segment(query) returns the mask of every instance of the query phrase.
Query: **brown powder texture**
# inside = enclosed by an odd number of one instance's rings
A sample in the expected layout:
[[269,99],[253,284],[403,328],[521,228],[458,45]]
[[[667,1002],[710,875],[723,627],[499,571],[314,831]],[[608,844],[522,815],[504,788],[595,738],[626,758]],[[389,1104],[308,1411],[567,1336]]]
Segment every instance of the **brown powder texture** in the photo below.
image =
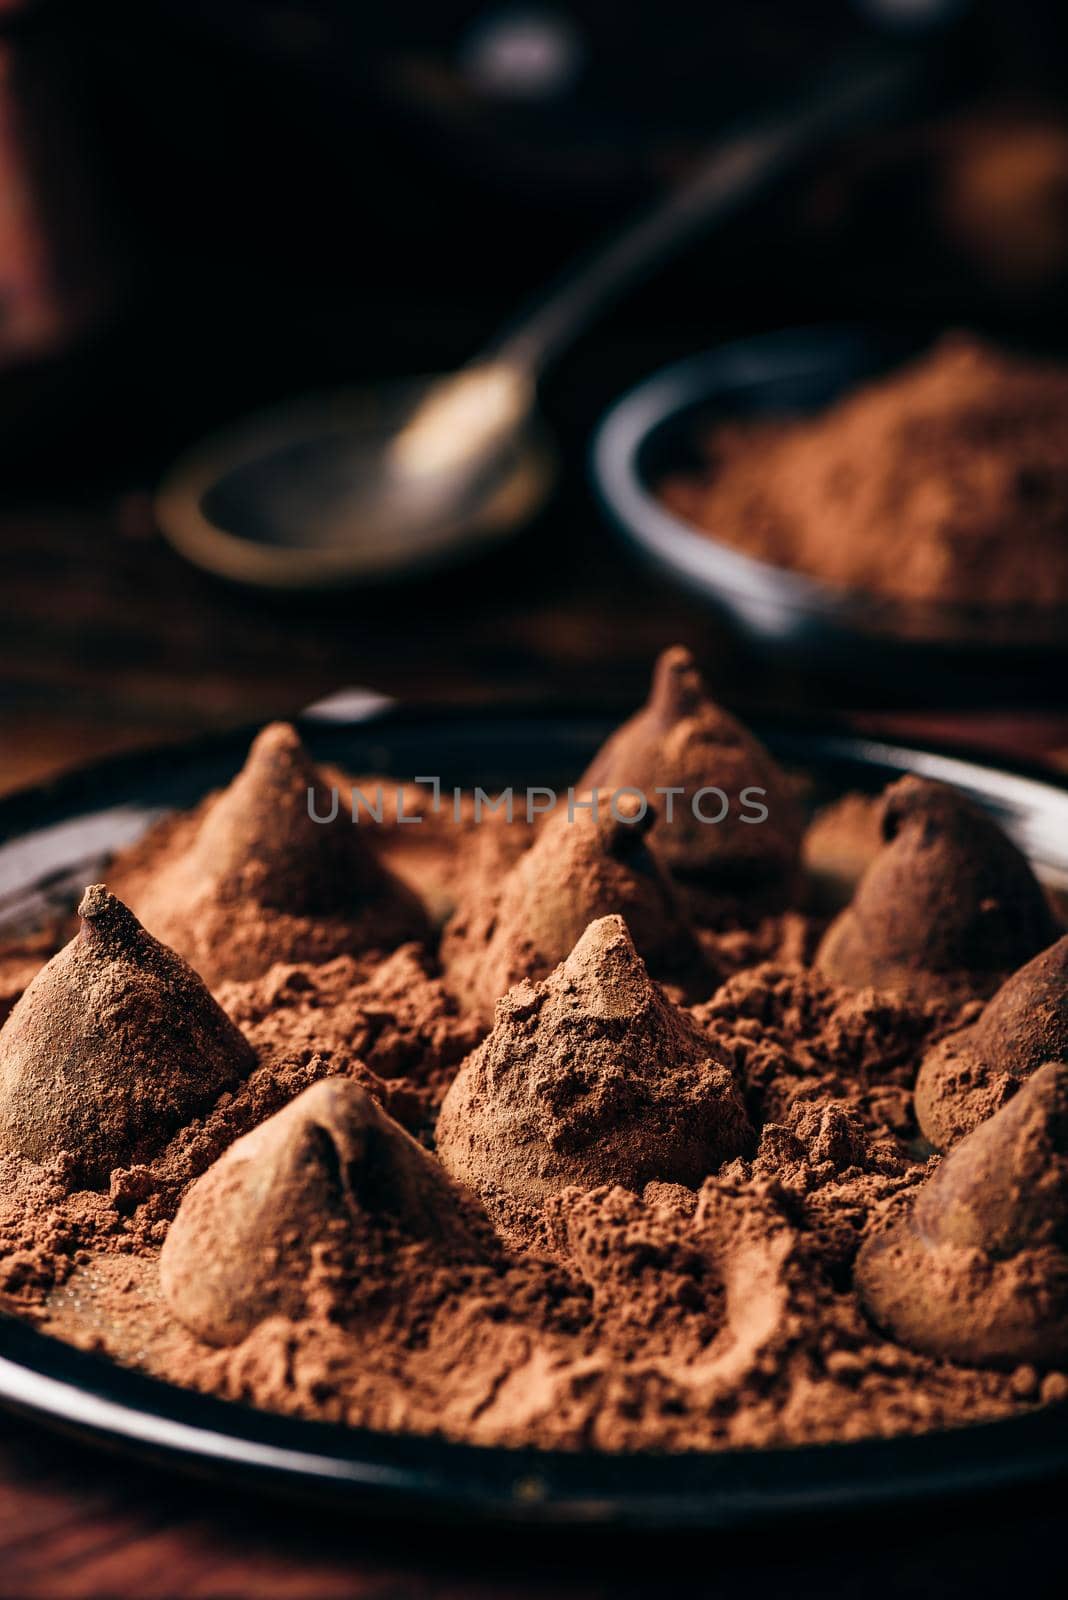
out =
[[669,508],[695,526],[763,561],[795,569],[830,584],[906,601],[1035,609],[1068,606],[1068,369],[1011,356],[976,338],[956,333],[909,366],[855,391],[816,417],[793,421],[741,422],[716,426],[703,441],[708,464],[700,474],[674,476],[659,489]]
[[827,920],[801,911],[788,911],[762,918],[755,925],[730,928],[697,928],[697,935],[710,973],[718,973],[723,980],[732,974],[768,961],[787,966],[810,965]]
[[453,1267],[478,1258],[479,1234],[488,1234],[483,1221],[435,1160],[351,1081],[336,1077],[321,1080],[272,1117],[236,1141],[191,1188],[168,1232],[159,1261],[163,1295],[180,1321],[208,1344],[235,1345],[271,1314],[307,1315],[313,1270],[330,1261],[336,1274],[359,1293],[346,1294],[345,1315],[349,1323],[367,1314],[366,1287],[409,1242],[433,1248]]
[[66,1153],[43,1165],[0,1156],[0,1301],[28,1310],[89,1251],[155,1254],[185,1192],[232,1144],[321,1080],[338,1075],[363,1087],[411,1132],[425,1139],[456,1064],[480,1037],[475,1021],[458,1017],[439,980],[428,975],[429,958],[413,947],[402,947],[378,966],[343,957],[319,967],[278,966],[255,982],[226,985],[223,991],[230,1013],[256,1051],[247,1076],[221,1095],[204,1116],[190,1118],[156,1154],[132,1165],[115,1164],[103,1194],[79,1190],[74,1158]]
[[112,1167],[156,1152],[170,1131],[213,1102],[220,1091],[248,1072],[254,1060],[251,1048],[186,961],[146,933],[132,913],[100,884],[87,889],[80,905],[81,931],[32,980],[0,1032],[0,1151],[44,1162],[69,1153],[79,1175],[91,1186],[105,1182]]
[[864,1225],[896,1187],[906,1193],[910,1174],[881,1173],[877,1154],[845,1167],[814,1138],[811,1163],[803,1140],[766,1133],[757,1164],[738,1164],[681,1200],[671,1185],[656,1186],[644,1198],[622,1188],[568,1189],[552,1198],[545,1227],[556,1254],[509,1255],[483,1233],[466,1260],[379,1222],[379,1249],[362,1251],[355,1282],[338,1244],[314,1251],[299,1319],[270,1315],[238,1343],[216,1350],[177,1327],[157,1288],[154,1263],[96,1260],[78,1268],[51,1302],[49,1327],[80,1342],[133,1356],[150,1370],[231,1398],[311,1417],[495,1444],[619,1450],[748,1447],[914,1431],[1011,1413],[1056,1393],[1060,1374],[966,1368],[919,1355],[876,1332],[840,1279]]
[[[918,1142],[913,1089],[919,1064],[985,1015],[986,970],[937,995],[856,984],[810,965],[821,924],[796,905],[774,915],[740,905],[736,920],[697,925],[706,985],[694,1007],[650,978],[635,931],[611,904],[536,976],[525,972],[489,1018],[441,973],[427,917],[416,944],[394,929],[385,945],[334,949],[335,911],[303,911],[312,955],[277,954],[281,924],[261,899],[250,902],[263,971],[214,979],[215,1000],[248,1055],[207,1093],[108,1156],[87,1188],[82,1148],[0,1152],[0,1307],[79,1345],[205,1392],[297,1415],[481,1443],[615,1451],[720,1449],[917,1432],[1011,1414],[1068,1398],[1063,1330],[1064,1113],[1061,1069],[1030,1068],[1007,1105],[977,1131],[989,1142],[970,1156],[966,1139],[943,1159]],[[367,853],[409,863],[451,850],[427,903],[497,905],[501,879],[537,857],[552,823],[524,835],[484,822],[409,847],[390,828],[367,835]],[[117,867],[115,881],[184,858],[199,819],[175,819]],[[566,926],[585,877],[544,852],[545,893]],[[172,1008],[134,984],[125,1025],[133,1036],[175,1026]],[[953,1348],[936,1342],[949,1305],[978,1342]],[[107,987],[129,959],[129,937],[92,977]],[[953,931],[961,886],[950,876],[940,892]],[[282,833],[281,880],[305,873]],[[20,1040],[12,1017],[0,1033],[0,1059]],[[253,854],[270,872],[274,847],[260,832]],[[934,870],[917,913],[938,910]],[[540,876],[521,878],[536,899]]]
[[743,1085],[751,1113],[759,1120],[783,1121],[796,1102],[848,1101],[873,1130],[888,1130],[906,1141],[916,1135],[911,1093],[917,1065],[928,1042],[944,1033],[960,1015],[959,1009],[934,1002],[919,1002],[871,989],[851,990],[810,969],[767,963],[735,974],[708,1002],[693,1009],[694,1020],[705,1030],[721,1057],[733,1064]]
[[316,1053],[352,1072],[356,1063],[387,1082],[393,1115],[408,1097],[411,1116],[423,1121],[441,1100],[461,1060],[475,1047],[484,1031],[475,1017],[462,1013],[441,979],[433,975],[431,958],[421,946],[405,945],[378,964],[363,965],[353,957],[339,957],[318,967],[277,965],[258,981],[220,985],[219,1001],[264,1058],[296,1052]]
[[44,1317],[47,1294],[78,1265],[89,1265],[91,1248],[97,1248],[102,1237],[122,1225],[105,1193],[77,1190],[73,1199],[72,1159],[66,1154],[40,1167],[18,1156],[0,1155],[0,1309],[36,1319]]

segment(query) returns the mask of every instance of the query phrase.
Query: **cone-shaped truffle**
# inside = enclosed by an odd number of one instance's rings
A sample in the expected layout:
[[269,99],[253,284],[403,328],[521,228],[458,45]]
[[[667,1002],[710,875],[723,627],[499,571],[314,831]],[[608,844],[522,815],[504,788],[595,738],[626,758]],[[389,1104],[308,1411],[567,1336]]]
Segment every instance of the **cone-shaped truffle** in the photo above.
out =
[[1008,1104],[963,1140],[921,1189],[909,1217],[866,1242],[856,1262],[855,1279],[870,1316],[904,1343],[939,1357],[979,1366],[1056,1365],[1068,1359],[1068,1065],[1047,1064],[1039,1068]]
[[997,1111],[1016,1092],[1018,1085],[1046,1061],[1068,1060],[1068,934],[1012,975],[991,999],[975,1022],[939,1041],[923,1060],[915,1090],[916,1115],[924,1135],[939,1148],[946,1149]]
[[817,952],[816,966],[835,980],[854,988],[874,987],[918,1000],[937,999],[956,1000],[993,992],[1006,976],[1054,940],[1058,932],[1043,892],[1024,857],[989,817],[948,786],[908,775],[891,785],[885,793],[881,824],[884,845],[862,879],[850,905],[831,924]]
[[241,1138],[192,1186],[171,1226],[160,1258],[160,1281],[165,1298],[179,1320],[206,1342],[222,1345],[237,1343],[268,1315],[300,1316],[304,1308],[317,1252],[326,1247],[342,1257],[356,1239],[365,1250],[374,1236],[388,1253],[416,1240],[453,1246],[470,1253],[469,1200],[459,1194],[434,1159],[360,1089],[348,1080],[333,1077],[316,1083],[285,1108]]
[[497,891],[488,893],[485,904],[459,914],[446,933],[442,954],[451,986],[463,1002],[489,1023],[497,1000],[522,978],[543,979],[567,956],[592,920],[616,913],[624,918],[639,952],[656,976],[707,989],[713,986],[692,931],[667,876],[644,842],[654,817],[651,806],[642,813],[638,797],[621,796],[613,812],[605,796],[596,815],[587,809],[559,810],[545,825],[534,845],[520,857]]
[[292,726],[273,723],[256,736],[241,774],[182,829],[169,836],[161,855],[124,879],[131,902],[148,927],[187,957],[209,983],[254,978],[279,961],[320,961],[368,949],[387,949],[429,935],[426,916],[416,896],[378,861],[352,818],[344,797],[331,795]]
[[19,1000],[0,1033],[0,1150],[43,1162],[66,1150],[74,1157],[79,1175],[90,1184],[105,1183],[113,1167],[142,1160],[162,1147],[171,1131],[212,1104],[219,1094],[255,1066],[252,1049],[182,958],[150,936],[124,905],[99,884],[86,889],[79,911],[80,933],[43,968]]
[[[787,779],[761,744],[738,721],[709,699],[690,651],[677,646],[663,652],[656,663],[649,701],[605,742],[581,779],[578,789],[597,789],[606,795],[628,786],[641,790],[660,810],[652,845],[675,877],[686,881],[688,891],[701,891],[701,902],[736,901],[756,911],[787,902],[796,881],[803,822]],[[730,808],[721,821],[702,821],[694,810],[694,795],[711,786],[724,791]],[[723,805],[715,794],[698,798],[698,810],[708,819],[717,816]],[[684,791],[668,800],[655,792],[674,787]],[[767,815],[758,821],[760,805]]]
[[482,1193],[503,1192],[523,1201],[536,1201],[570,1184],[618,1183],[637,1191],[654,1179],[695,1185],[747,1146],[752,1135],[731,1069],[710,1056],[709,1042],[650,979],[621,917],[610,915],[591,924],[564,963],[541,984],[522,982],[497,1004],[495,1029],[465,1063],[446,1096],[438,1126],[438,1153],[448,1171]]

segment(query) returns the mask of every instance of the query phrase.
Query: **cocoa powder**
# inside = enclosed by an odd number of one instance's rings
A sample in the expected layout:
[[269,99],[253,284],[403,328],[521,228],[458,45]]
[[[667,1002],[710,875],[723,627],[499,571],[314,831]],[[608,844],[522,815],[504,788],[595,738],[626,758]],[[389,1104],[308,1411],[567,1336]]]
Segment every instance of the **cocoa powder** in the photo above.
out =
[[[821,928],[797,905],[769,915],[759,872],[756,911],[690,928],[703,954],[704,992],[656,983],[625,920],[630,879],[601,874],[594,920],[546,971],[544,951],[488,1017],[440,972],[432,926],[452,906],[486,905],[550,831],[470,827],[468,821],[404,851],[388,827],[364,846],[416,885],[418,850],[434,860],[432,910],[419,940],[367,941],[378,897],[340,886],[347,913],[301,911],[316,959],[292,957],[293,922],[241,902],[258,971],[197,988],[197,1008],[222,1007],[243,1058],[200,1104],[179,1092],[177,1037],[148,1068],[151,1038],[166,1040],[170,1008],[134,983],[124,1023],[138,1078],[168,1092],[171,1114],[109,1124],[109,1160],[88,1185],[83,1150],[14,1147],[0,1154],[0,1306],[61,1337],[187,1386],[292,1414],[481,1443],[609,1450],[716,1449],[914,1432],[1009,1414],[1068,1395],[1068,1353],[1033,1338],[1017,1362],[1010,1337],[989,1364],[984,1348],[947,1352],[881,1295],[878,1263],[914,1246],[910,1217],[930,1211],[951,1229],[934,1174],[980,1213],[994,1180],[962,1181],[919,1138],[912,1097],[918,1066],[980,1017],[988,981],[919,994],[914,984],[858,987],[810,964]],[[994,1311],[1022,1295],[1040,1324],[1060,1268],[1064,1117],[1042,1105],[1024,1128],[1030,1211],[1024,1216],[1009,1187],[994,1198],[999,1239],[1024,1240],[1017,1266],[969,1267],[968,1285],[995,1284]],[[64,1028],[86,1035],[97,993],[113,993],[137,925],[112,911],[124,939],[86,983],[80,956],[59,955]],[[192,820],[175,819],[115,866],[116,885],[189,870]],[[950,860],[966,866],[986,845],[952,813]],[[917,1256],[915,1305],[939,1307],[941,1277]],[[290,904],[301,897],[301,855],[291,836],[282,852]],[[558,853],[545,854],[550,903],[570,887]],[[30,1109],[48,1104],[48,1052],[38,1053]],[[0,1061],[24,1054],[25,1028],[0,1030]],[[1028,1057],[1017,1095],[1049,1093]],[[894,840],[866,845],[867,871]],[[822,849],[841,862],[824,819]],[[588,859],[572,886],[588,896]],[[1047,1181],[1061,1211],[1041,1210]],[[985,1156],[966,1171],[997,1171]],[[645,880],[663,892],[660,865]],[[362,864],[360,882],[383,882]]]
[[1068,606],[1068,369],[1013,357],[976,338],[956,333],[903,369],[857,390],[812,419],[729,423],[713,428],[703,443],[707,464],[699,474],[678,474],[659,486],[664,503],[691,524],[763,561],[798,570],[829,584],[907,601],[1036,609]]

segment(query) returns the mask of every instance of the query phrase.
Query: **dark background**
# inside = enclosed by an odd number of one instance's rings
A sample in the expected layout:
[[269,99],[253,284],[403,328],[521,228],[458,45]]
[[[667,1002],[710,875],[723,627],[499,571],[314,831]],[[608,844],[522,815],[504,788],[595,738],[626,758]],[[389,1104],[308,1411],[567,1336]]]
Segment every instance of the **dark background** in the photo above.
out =
[[[0,778],[7,787],[97,752],[289,711],[345,682],[420,698],[634,702],[654,651],[677,637],[698,649],[718,693],[743,708],[884,707],[929,700],[932,688],[766,661],[738,649],[717,619],[638,569],[602,528],[584,480],[591,425],[622,388],[666,360],[749,330],[848,318],[937,326],[966,323],[1044,346],[1063,346],[1068,271],[1068,137],[1064,8],[1057,1],[973,4],[872,0],[586,3],[553,7],[432,3],[365,6],[334,0],[118,0],[6,4],[0,11]],[[806,170],[665,271],[592,329],[548,377],[544,399],[567,464],[558,498],[519,541],[475,567],[389,592],[278,600],[230,589],[186,567],[154,533],[148,493],[177,450],[250,407],[334,382],[453,366],[576,254],[674,180],[733,118],[796,93],[846,50],[917,8],[940,64],[933,94],[900,124],[821,152]],[[944,682],[937,699],[1049,709],[1062,691],[1049,672],[1026,681]],[[565,62],[538,90],[499,64],[529,18]]]
[[[795,94],[859,40],[906,31],[873,26],[866,17],[909,9],[909,0],[738,0],[710,6],[679,0],[644,6],[591,1],[563,7],[429,3],[367,7],[336,0],[109,0],[90,5],[42,3],[14,8],[4,48],[9,162],[20,173],[41,290],[53,302],[63,360],[23,384],[5,383],[1,449],[8,482],[112,486],[126,475],[149,483],[177,446],[251,405],[336,381],[454,365],[570,259],[670,182],[736,117]],[[911,0],[919,12],[949,15],[924,35],[944,63],[936,96],[910,123],[822,153],[803,175],[674,267],[594,329],[559,374],[550,397],[562,426],[587,423],[620,386],[663,358],[747,330],[844,317],[982,321],[1026,330],[1062,319],[1068,255],[1068,182],[1061,111],[1066,22],[1060,4]],[[492,40],[526,15],[573,51],[573,72],[538,94],[493,86]]]

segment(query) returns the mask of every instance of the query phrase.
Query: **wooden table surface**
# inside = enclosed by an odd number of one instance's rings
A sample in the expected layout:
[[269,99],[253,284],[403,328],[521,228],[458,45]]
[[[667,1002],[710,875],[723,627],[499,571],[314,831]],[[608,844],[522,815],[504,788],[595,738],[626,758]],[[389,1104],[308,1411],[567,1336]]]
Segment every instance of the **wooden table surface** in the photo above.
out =
[[645,694],[651,660],[668,643],[688,643],[700,658],[713,692],[743,713],[836,714],[845,709],[868,726],[892,726],[919,738],[950,739],[1037,758],[1068,751],[1068,690],[1048,673],[1003,694],[997,676],[987,686],[971,669],[938,695],[926,675],[914,684],[857,677],[849,670],[808,671],[739,646],[705,608],[633,563],[608,536],[582,488],[572,486],[552,513],[487,561],[413,585],[324,597],[277,597],[230,588],[188,567],[155,533],[145,495],[89,507],[0,515],[0,794],[102,754],[287,715],[342,686],[360,685],[421,703],[597,705],[627,713]]
[[[562,705],[591,701],[624,709],[640,698],[654,652],[678,639],[698,650],[716,693],[744,708],[830,709],[847,701],[865,724],[1058,758],[1068,749],[1068,717],[1037,684],[1031,707],[976,702],[931,710],[920,695],[903,707],[901,686],[815,680],[739,652],[700,608],[622,561],[575,490],[562,513],[478,568],[394,592],[316,600],[268,599],[224,587],[187,568],[155,535],[142,497],[0,519],[0,791],[21,786],[97,755],[286,714],[342,685],[360,684],[422,701],[508,704],[540,698]],[[301,1597],[606,1596],[671,1592],[681,1556],[658,1541],[628,1544],[381,1528],[294,1507],[264,1506],[226,1491],[107,1458],[27,1424],[0,1418],[0,1597],[223,1596]],[[698,1541],[684,1558],[716,1593],[856,1594],[858,1589],[920,1590],[935,1572],[939,1596],[973,1594],[1014,1581],[1022,1541],[1030,1575],[1062,1533],[1058,1503],[1033,1498],[1009,1510],[1001,1504],[921,1523],[914,1513],[873,1527],[813,1527],[800,1534]]]
[[792,1526],[686,1537],[535,1533],[395,1524],[257,1499],[120,1460],[33,1427],[0,1419],[0,1597],[8,1600],[291,1600],[612,1600],[688,1593],[728,1597],[839,1600],[922,1594],[953,1600],[1025,1591],[1029,1600],[1063,1594],[1063,1481],[1008,1496],[989,1495],[936,1510],[898,1506],[873,1519],[804,1517]]

